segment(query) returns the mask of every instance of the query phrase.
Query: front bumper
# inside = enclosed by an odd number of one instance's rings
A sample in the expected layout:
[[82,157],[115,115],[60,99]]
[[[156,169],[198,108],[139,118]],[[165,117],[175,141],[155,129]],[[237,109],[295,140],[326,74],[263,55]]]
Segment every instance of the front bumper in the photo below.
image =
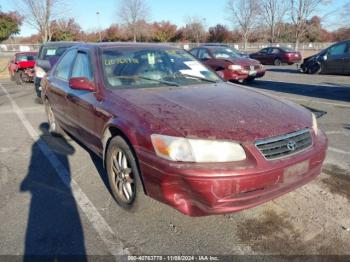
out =
[[[244,168],[240,166],[235,166],[231,163],[221,164],[201,164],[179,163],[163,160],[150,153],[147,153],[141,150],[137,150],[137,154],[139,158],[141,171],[146,192],[149,196],[173,207],[185,214],[191,216],[202,216],[206,215],[228,213],[243,210],[261,204],[295,189],[307,183],[315,177],[320,174],[323,162],[325,158],[327,145],[327,139],[324,134],[320,132],[318,136],[314,138],[314,142],[313,147],[294,156],[280,160],[267,161],[262,157],[253,144],[248,150],[252,151],[256,150],[254,156],[256,160],[254,165]],[[301,175],[286,179],[284,176],[285,169],[292,166],[306,161],[310,164],[307,172]]]
[[266,71],[263,67],[262,69],[249,71],[247,70],[239,71],[235,71],[227,69],[223,70],[223,76],[225,80],[230,81],[234,81],[250,79],[255,78],[260,78],[264,76]]

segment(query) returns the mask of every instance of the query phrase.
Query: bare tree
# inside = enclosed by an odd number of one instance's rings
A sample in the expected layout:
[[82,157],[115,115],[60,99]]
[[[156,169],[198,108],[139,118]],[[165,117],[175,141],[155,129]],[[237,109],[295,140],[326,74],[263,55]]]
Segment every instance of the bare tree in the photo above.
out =
[[290,0],[290,4],[289,9],[291,20],[294,27],[295,49],[298,50],[301,37],[304,35],[307,29],[307,21],[310,17],[317,9],[320,5],[320,4],[325,3],[325,0]]
[[28,24],[37,30],[41,36],[42,42],[46,42],[51,40],[51,36],[50,25],[51,21],[58,18],[60,14],[60,7],[64,0],[20,0],[21,7],[23,16]]
[[278,35],[277,30],[278,25],[282,23],[287,10],[287,6],[284,1],[280,0],[260,0],[260,15],[265,24],[268,26],[270,33],[270,42],[272,45],[275,41],[276,35]]
[[149,9],[145,0],[120,0],[120,5],[118,9],[118,14],[122,22],[127,25],[130,29],[132,33],[134,42],[136,42],[137,38],[137,35],[139,35],[139,30],[140,30],[139,26],[141,21],[146,21],[149,14]]
[[186,25],[184,28],[184,34],[186,39],[193,42],[198,43],[205,41],[206,35],[205,25],[204,23],[205,19],[202,19],[194,17],[190,17],[186,19]]
[[259,6],[257,0],[227,0],[227,11],[230,15],[229,19],[232,21],[235,26],[238,26],[242,35],[244,44],[244,49],[246,49],[249,35],[256,22],[259,11]]

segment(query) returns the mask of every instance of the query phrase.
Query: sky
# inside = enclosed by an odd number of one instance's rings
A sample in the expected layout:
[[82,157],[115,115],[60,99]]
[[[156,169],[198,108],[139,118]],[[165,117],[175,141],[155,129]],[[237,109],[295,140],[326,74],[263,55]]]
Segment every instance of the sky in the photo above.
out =
[[[219,24],[225,24],[232,27],[227,19],[228,15],[225,10],[226,0],[146,0],[150,10],[149,22],[158,21],[169,21],[179,26],[186,24],[186,20],[190,17],[202,18],[207,28]],[[106,28],[114,23],[118,23],[117,9],[120,2],[119,0],[67,0],[64,11],[66,17],[73,17],[80,25],[84,31],[93,31]],[[18,5],[19,0],[0,0],[0,5],[3,12],[12,11],[16,10],[20,12],[20,5]],[[320,9],[317,14],[321,15],[326,13],[330,10],[338,8],[349,2],[350,0],[334,0],[325,7]],[[35,29],[24,23],[21,29],[20,36],[27,36],[36,33]],[[96,14],[97,10],[100,13],[98,18]],[[336,25],[330,25],[333,27]]]

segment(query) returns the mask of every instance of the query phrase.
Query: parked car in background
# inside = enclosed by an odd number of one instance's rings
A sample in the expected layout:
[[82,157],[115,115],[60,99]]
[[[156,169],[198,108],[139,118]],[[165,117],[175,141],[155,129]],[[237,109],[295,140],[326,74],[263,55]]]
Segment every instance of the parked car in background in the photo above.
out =
[[258,52],[250,54],[250,58],[258,60],[263,64],[267,64],[279,66],[283,64],[286,64],[291,65],[295,63],[298,63],[302,61],[302,57],[301,53],[287,47],[270,47],[262,49]]
[[188,215],[195,216],[232,212],[252,207],[270,200],[301,186],[320,174],[327,147],[327,140],[323,132],[318,129],[315,116],[307,109],[291,102],[284,102],[244,87],[225,82],[186,51],[163,45],[134,43],[101,43],[76,46],[67,51],[44,79],[42,93],[51,132],[60,132],[62,128],[103,159],[113,197],[121,207],[130,210],[141,204],[140,197],[145,193],[149,196],[169,205]]
[[39,98],[41,97],[41,80],[57,61],[62,54],[69,48],[78,43],[79,42],[47,42],[42,45],[39,50],[38,56],[34,70],[35,70],[35,77],[34,81],[35,89],[36,93]]
[[212,47],[222,47],[229,48],[235,53],[240,56],[245,58],[249,58],[249,54],[245,52],[242,52],[238,50],[232,46],[227,44],[207,43],[209,44],[204,44],[201,46]]
[[226,46],[214,45],[204,45],[197,48],[190,50],[190,53],[209,67],[220,74],[225,80],[230,81],[251,81],[257,78],[263,77],[266,71],[263,66],[259,61],[248,58],[243,57],[240,55],[233,49]]
[[301,71],[305,73],[314,74],[339,74],[350,75],[350,40],[337,43],[322,51],[317,54],[304,59],[304,60],[300,67]]
[[24,82],[32,82],[34,77],[34,69],[37,52],[19,52],[21,53],[16,53],[11,60],[8,66],[8,69],[10,77],[12,81],[16,81],[17,84],[20,84]]

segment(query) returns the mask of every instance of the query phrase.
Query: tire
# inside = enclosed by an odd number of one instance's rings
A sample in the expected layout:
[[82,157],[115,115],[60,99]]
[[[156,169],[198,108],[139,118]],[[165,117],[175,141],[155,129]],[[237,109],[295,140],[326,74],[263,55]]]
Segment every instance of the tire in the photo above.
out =
[[106,155],[106,167],[110,189],[115,200],[119,206],[128,211],[136,211],[142,198],[144,195],[143,188],[138,167],[135,156],[129,146],[123,138],[119,136],[115,136],[109,142]]
[[47,115],[49,127],[49,132],[54,136],[64,136],[64,133],[57,122],[48,99],[45,99],[44,103],[45,107],[45,110]]
[[319,63],[314,63],[310,65],[307,69],[307,73],[310,74],[320,74],[322,71],[322,65]]
[[274,61],[274,65],[276,66],[280,66],[282,63],[282,61],[278,58],[277,57]]
[[14,78],[17,85],[21,85],[22,83],[21,73],[20,72],[22,71],[17,71],[16,73],[15,71]]

